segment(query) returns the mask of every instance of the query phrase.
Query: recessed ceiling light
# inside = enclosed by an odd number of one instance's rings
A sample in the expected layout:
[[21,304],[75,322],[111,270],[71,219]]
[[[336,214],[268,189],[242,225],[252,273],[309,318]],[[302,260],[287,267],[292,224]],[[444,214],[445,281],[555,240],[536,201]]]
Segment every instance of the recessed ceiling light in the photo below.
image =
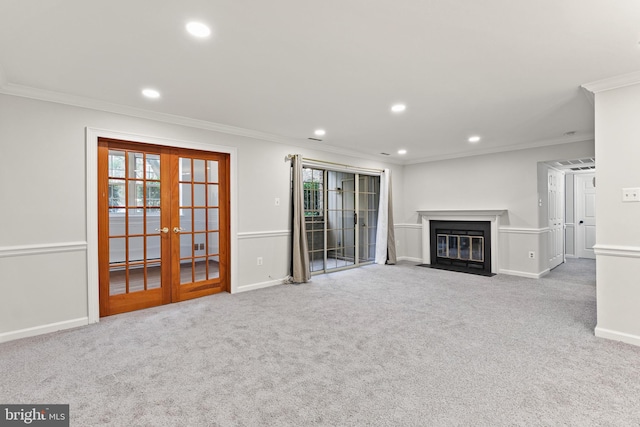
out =
[[157,90],[149,88],[147,88],[142,90],[142,93],[145,97],[153,99],[156,99],[160,97],[160,94]]
[[402,104],[396,104],[391,107],[391,111],[396,112],[402,112],[406,110],[406,105]]
[[198,22],[190,22],[185,26],[188,32],[195,37],[202,38],[208,37],[211,33],[210,28],[206,25],[202,23]]
[[314,134],[317,136],[324,136],[326,133],[326,131],[322,129],[319,129],[315,130]]
[[400,149],[399,151],[398,149],[398,154],[403,155],[407,153],[407,150],[405,149]]
[[472,136],[468,138],[468,141],[471,143],[476,143],[480,141],[480,136]]

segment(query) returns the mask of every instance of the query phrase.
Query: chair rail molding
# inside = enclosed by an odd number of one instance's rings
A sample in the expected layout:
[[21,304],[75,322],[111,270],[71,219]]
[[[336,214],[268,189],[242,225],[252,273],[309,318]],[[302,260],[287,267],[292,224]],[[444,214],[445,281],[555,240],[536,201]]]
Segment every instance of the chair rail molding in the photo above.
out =
[[640,258],[640,246],[626,246],[618,245],[596,244],[593,248],[596,255],[599,256],[621,257],[630,258]]
[[70,242],[48,243],[12,246],[0,246],[0,258],[37,255],[56,253],[83,251],[87,249],[87,241],[78,241],[76,242]]
[[237,233],[238,238],[239,240],[250,239],[262,238],[281,237],[291,237],[291,230],[275,230],[273,231],[267,231],[245,232],[241,232]]

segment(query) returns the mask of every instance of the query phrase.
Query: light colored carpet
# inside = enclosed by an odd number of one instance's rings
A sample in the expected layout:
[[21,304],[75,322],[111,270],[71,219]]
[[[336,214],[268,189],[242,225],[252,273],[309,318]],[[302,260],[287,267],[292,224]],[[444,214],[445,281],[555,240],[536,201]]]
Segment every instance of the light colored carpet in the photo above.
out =
[[70,403],[72,426],[297,426],[316,425],[339,426],[621,426],[640,425],[640,348],[595,337],[595,263],[588,260],[572,260],[539,280],[500,275],[489,278],[401,264],[394,266],[371,266],[314,277],[309,284],[280,286],[234,295],[224,294],[107,318],[97,325],[0,344],[0,403]]

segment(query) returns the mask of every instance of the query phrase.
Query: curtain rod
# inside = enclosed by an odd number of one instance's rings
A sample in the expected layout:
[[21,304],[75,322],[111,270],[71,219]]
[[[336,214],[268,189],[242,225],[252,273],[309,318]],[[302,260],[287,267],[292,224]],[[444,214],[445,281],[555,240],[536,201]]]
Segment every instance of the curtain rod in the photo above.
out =
[[[326,161],[314,159],[306,158],[303,157],[302,160],[305,161],[317,163],[344,167],[349,169],[364,170],[381,173],[385,171],[382,169],[369,168],[361,167],[350,165],[345,164]],[[291,160],[294,155],[289,153],[287,156],[287,160]]]

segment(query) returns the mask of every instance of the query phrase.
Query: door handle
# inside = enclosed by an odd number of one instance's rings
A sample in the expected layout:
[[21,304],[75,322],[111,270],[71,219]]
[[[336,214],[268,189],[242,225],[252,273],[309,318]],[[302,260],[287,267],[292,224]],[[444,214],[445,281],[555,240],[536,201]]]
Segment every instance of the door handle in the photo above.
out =
[[580,225],[584,223],[583,219],[582,221],[581,219],[579,222]]
[[184,230],[182,227],[174,227],[173,230],[174,233],[177,234]]
[[167,227],[163,227],[162,229],[156,228],[155,231],[157,231],[167,234],[169,232],[169,228]]

